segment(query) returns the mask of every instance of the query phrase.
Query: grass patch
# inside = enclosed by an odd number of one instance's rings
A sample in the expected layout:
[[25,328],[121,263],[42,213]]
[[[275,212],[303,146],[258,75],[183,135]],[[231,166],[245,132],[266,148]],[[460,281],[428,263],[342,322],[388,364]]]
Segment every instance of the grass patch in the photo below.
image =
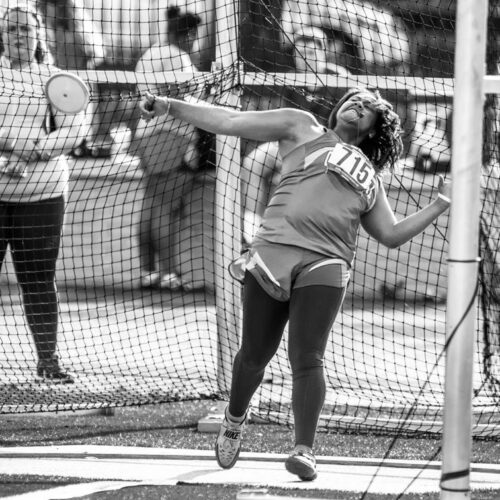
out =
[[76,478],[71,478],[54,476],[24,475],[10,475],[0,474],[0,498],[36,491],[50,489],[61,486],[65,486],[73,484],[92,482],[91,480]]
[[[212,450],[215,434],[197,432],[198,421],[214,406],[214,401],[189,401],[141,407],[117,408],[113,416],[81,414],[76,413],[7,415],[0,416],[0,445],[4,447],[74,445],[78,444]],[[442,441],[436,438],[377,436],[365,434],[330,432],[318,432],[315,449],[316,454],[365,458],[378,458],[418,460],[441,460],[439,449]],[[181,500],[202,499],[234,500],[243,487],[236,485],[179,485],[173,486],[157,486],[129,487],[114,491],[98,493],[83,497],[94,500],[130,500],[175,498]],[[245,430],[243,451],[252,452],[289,453],[293,444],[293,432],[291,428],[269,424],[249,424]],[[27,476],[0,476],[0,497],[88,481],[72,478]],[[284,490],[269,488],[269,494],[280,496],[324,499],[360,500],[361,494],[318,490]],[[472,446],[472,462],[477,463],[500,463],[500,442],[492,440],[475,439]],[[483,491],[473,496],[482,500],[493,500],[498,498],[498,491]],[[439,494],[405,495],[405,499],[439,500]],[[368,494],[363,500],[387,500],[395,496]]]

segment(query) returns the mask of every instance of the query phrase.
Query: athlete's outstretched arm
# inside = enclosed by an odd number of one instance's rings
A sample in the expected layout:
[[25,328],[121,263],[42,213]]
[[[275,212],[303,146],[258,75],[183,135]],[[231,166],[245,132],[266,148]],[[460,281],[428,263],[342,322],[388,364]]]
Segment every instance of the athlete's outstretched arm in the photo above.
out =
[[451,182],[446,182],[440,177],[439,190],[441,196],[422,209],[412,214],[401,220],[398,220],[389,204],[385,191],[382,186],[378,194],[376,202],[372,210],[363,216],[361,220],[362,225],[368,234],[384,245],[390,248],[395,248],[405,243],[426,229],[435,219],[449,208],[449,202],[445,200],[450,199],[451,191]]
[[147,92],[140,104],[141,116],[146,120],[165,114],[169,114],[174,117],[190,123],[196,127],[216,134],[236,136],[258,141],[271,141],[294,140],[300,128],[313,125],[316,121],[311,114],[303,111],[289,108],[265,111],[241,111],[205,103],[201,101],[197,102],[187,102],[165,97],[156,97]]

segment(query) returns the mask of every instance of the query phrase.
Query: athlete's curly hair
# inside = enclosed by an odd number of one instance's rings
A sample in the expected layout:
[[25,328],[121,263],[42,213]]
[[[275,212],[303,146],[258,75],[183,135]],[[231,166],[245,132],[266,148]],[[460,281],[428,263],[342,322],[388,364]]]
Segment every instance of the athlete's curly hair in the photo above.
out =
[[333,130],[337,122],[337,114],[342,105],[348,100],[355,95],[363,93],[368,93],[374,96],[377,100],[375,107],[378,117],[374,127],[374,134],[366,137],[358,146],[363,152],[372,162],[375,168],[379,171],[386,169],[393,170],[403,150],[403,145],[401,135],[402,132],[400,119],[397,113],[393,111],[393,106],[386,100],[382,98],[378,90],[372,90],[365,88],[353,88],[346,92],[334,107],[329,117],[328,127]]

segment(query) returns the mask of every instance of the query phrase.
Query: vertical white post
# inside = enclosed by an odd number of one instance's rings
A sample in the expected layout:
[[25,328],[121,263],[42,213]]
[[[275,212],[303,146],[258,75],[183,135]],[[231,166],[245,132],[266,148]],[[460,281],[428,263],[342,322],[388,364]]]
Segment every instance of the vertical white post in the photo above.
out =
[[[221,391],[229,391],[233,358],[239,345],[240,312],[241,308],[240,293],[240,285],[231,276],[228,270],[230,262],[240,254],[241,241],[240,180],[240,140],[235,137],[217,136],[216,141],[217,172],[215,202],[215,258],[216,268],[215,285],[216,309],[219,347],[218,356],[218,384]],[[236,63],[238,58],[238,1],[215,0],[216,38],[216,69],[228,68]],[[232,91],[225,99],[225,103],[234,106],[238,105],[239,95]]]
[[477,268],[480,203],[480,182],[482,147],[483,107],[483,92],[485,71],[486,35],[488,0],[458,0],[456,20],[455,86],[453,108],[452,164],[452,201],[450,222],[448,294],[447,298],[446,333],[447,348],[446,357],[442,471],[441,476],[441,499],[452,500],[470,498],[470,469],[472,418],[472,392],[476,306],[475,293],[478,276]]

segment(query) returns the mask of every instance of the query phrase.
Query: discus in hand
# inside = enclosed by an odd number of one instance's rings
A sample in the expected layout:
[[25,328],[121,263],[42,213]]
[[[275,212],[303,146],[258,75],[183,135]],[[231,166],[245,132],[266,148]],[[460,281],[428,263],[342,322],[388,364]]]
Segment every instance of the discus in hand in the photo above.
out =
[[155,116],[154,105],[155,105],[156,97],[148,92],[144,92],[140,105],[141,111],[141,118],[148,122]]
[[84,110],[88,106],[90,98],[90,91],[88,86],[80,77],[73,73],[62,71],[53,75],[47,80],[45,88],[45,95],[53,107],[62,113],[71,115],[76,114]]
[[148,101],[144,103],[144,108],[145,110],[150,112],[154,110],[154,105],[156,100],[156,96],[148,93],[145,96],[147,100]]

